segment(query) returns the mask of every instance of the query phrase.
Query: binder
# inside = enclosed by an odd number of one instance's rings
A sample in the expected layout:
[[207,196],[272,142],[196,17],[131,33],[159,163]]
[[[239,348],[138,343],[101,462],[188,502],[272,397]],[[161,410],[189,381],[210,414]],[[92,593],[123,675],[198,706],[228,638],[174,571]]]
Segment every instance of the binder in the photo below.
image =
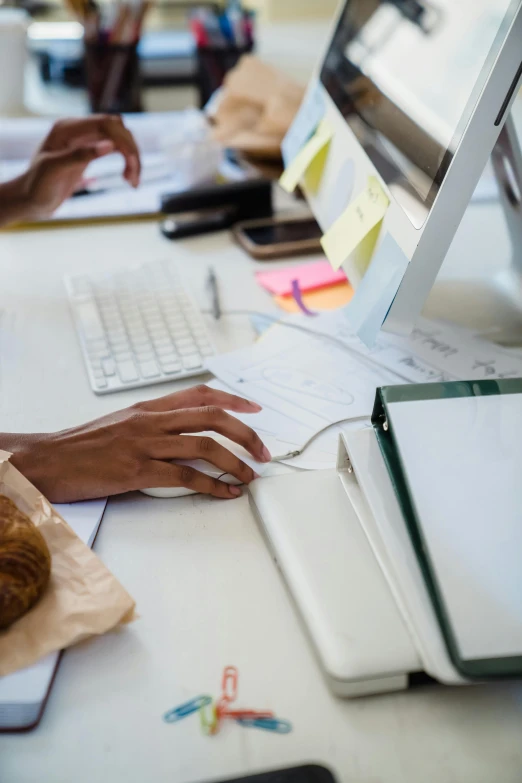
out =
[[522,462],[522,378],[500,380],[441,383],[378,388],[372,418],[373,428],[451,660],[457,672],[467,680],[495,680],[522,676],[522,489],[520,485]]

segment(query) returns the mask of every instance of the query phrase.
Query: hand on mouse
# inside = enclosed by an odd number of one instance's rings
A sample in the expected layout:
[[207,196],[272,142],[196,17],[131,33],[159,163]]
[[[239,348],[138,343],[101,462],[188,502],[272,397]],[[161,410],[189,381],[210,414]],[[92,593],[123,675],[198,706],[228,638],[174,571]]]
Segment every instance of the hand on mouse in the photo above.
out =
[[14,453],[10,461],[52,502],[70,502],[107,496],[152,487],[183,487],[220,498],[232,498],[242,493],[239,489],[204,474],[188,466],[170,464],[173,459],[203,459],[236,478],[242,483],[249,483],[256,477],[252,469],[211,437],[186,434],[210,431],[222,434],[242,446],[259,462],[268,462],[271,458],[267,449],[253,430],[226,412],[255,413],[261,410],[260,406],[239,397],[201,385],[136,405],[74,428],[51,434],[0,434],[0,447]]

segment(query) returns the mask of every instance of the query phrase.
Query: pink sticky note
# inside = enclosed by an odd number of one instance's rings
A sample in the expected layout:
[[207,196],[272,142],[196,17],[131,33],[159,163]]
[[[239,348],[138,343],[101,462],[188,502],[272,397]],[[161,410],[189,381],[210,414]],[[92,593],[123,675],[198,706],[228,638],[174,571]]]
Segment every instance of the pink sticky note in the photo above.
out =
[[256,273],[257,282],[271,293],[278,296],[292,294],[292,281],[297,280],[301,291],[304,292],[329,286],[347,280],[343,270],[334,271],[327,260],[305,264],[266,271]]

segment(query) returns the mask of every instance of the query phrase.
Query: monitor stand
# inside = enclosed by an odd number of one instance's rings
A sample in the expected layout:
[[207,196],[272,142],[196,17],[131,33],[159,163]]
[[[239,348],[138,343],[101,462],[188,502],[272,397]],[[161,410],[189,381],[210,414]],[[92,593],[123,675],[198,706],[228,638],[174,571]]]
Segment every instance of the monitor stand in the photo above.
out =
[[[492,161],[500,193],[498,208],[476,204],[469,207],[447,256],[442,272],[433,288],[422,314],[430,318],[441,318],[476,330],[488,339],[500,344],[522,346],[522,155],[514,119],[510,114],[502,130],[492,155]],[[510,251],[505,245],[506,223],[511,247],[511,264],[493,274],[491,268],[499,267],[499,255],[505,257]],[[454,277],[452,270],[462,269],[462,258],[469,258],[469,265],[473,264],[473,274],[464,278]]]

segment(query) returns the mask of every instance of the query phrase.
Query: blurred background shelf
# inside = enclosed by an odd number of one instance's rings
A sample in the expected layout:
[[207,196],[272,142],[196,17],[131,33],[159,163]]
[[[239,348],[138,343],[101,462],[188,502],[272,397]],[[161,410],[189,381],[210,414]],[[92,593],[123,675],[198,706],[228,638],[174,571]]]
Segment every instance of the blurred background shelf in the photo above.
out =
[[[54,3],[35,15],[29,31],[30,60],[27,67],[25,92],[27,114],[57,116],[65,114],[78,116],[88,113],[88,99],[77,67],[82,45],[82,26],[68,18],[60,3]],[[146,111],[171,111],[199,105],[196,49],[186,21],[191,6],[201,6],[202,3],[164,3],[160,1],[147,19],[146,31],[141,42],[142,70],[144,79],[143,102]],[[300,21],[299,46],[292,46],[295,23],[290,21],[273,21],[262,13],[257,24],[256,53],[262,60],[278,68],[297,81],[306,84],[312,71],[314,62],[326,44],[329,26],[328,19],[305,19]],[[64,82],[60,69],[69,71]],[[48,57],[51,44],[56,57]]]

